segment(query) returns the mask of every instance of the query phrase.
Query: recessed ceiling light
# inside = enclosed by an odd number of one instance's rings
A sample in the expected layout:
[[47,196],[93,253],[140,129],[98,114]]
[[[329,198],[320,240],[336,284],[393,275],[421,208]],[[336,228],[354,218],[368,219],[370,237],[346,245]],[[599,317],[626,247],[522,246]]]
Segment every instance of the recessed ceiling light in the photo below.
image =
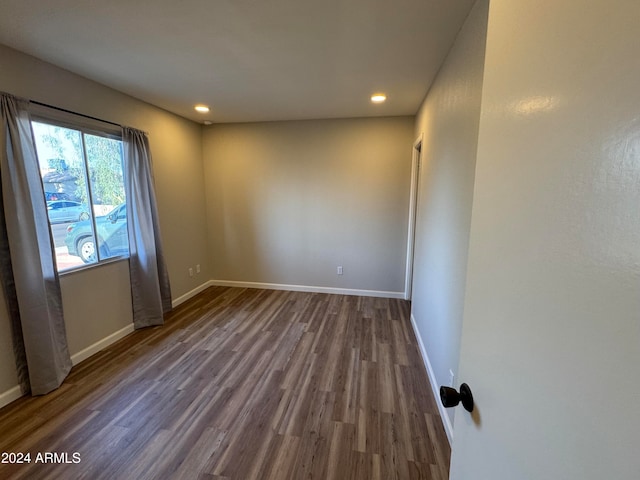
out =
[[199,104],[194,107],[196,111],[197,111],[200,113],[207,113],[211,110],[210,109],[209,107],[205,105]]
[[386,99],[386,95],[381,93],[378,93],[371,96],[371,101],[374,103],[381,103],[385,101]]

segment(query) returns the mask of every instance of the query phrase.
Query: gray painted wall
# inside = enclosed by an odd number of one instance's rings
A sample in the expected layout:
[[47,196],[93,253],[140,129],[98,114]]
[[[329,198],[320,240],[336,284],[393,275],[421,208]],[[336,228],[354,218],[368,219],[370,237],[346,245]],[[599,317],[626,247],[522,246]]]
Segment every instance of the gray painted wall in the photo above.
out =
[[[213,279],[402,293],[404,288],[413,117],[385,118],[307,121],[216,125],[204,129],[204,156],[207,193],[209,239]],[[337,265],[343,265],[344,275],[336,275]]]
[[[449,370],[453,371],[457,379],[463,312],[466,273],[481,99],[488,1],[481,0],[476,3],[417,115],[415,136],[423,135],[422,152],[422,165],[419,182],[412,306],[412,314],[429,357],[437,385],[449,385]],[[454,408],[446,411],[453,421]]]

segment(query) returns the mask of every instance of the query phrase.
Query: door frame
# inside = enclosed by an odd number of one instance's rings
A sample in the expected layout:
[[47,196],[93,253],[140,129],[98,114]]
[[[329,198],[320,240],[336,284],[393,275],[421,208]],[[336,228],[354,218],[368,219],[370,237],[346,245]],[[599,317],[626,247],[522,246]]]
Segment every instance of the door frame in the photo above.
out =
[[410,192],[407,245],[404,297],[405,300],[411,300],[412,294],[413,270],[415,247],[415,231],[417,218],[418,196],[419,183],[421,160],[423,137],[423,132],[418,137],[413,143],[412,154],[411,179]]

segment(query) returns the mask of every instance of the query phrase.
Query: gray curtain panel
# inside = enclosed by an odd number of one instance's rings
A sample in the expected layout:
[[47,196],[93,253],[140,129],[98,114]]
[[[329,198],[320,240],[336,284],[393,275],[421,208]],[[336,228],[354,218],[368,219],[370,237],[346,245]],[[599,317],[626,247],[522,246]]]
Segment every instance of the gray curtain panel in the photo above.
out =
[[7,308],[12,336],[12,343],[19,385],[23,394],[28,394],[31,390],[29,380],[29,375],[26,355],[16,290],[10,253],[4,213],[4,204],[0,190],[0,269],[1,281]]
[[59,387],[71,369],[71,362],[67,344],[59,280],[55,264],[53,242],[50,232],[43,190],[27,107],[29,103],[6,94],[0,94],[0,172],[2,189],[3,219],[0,234],[6,234],[6,238],[0,241],[1,264],[3,269],[2,280],[12,322],[18,372],[23,383],[28,372],[31,393],[35,395],[45,394]]
[[166,268],[161,242],[148,138],[144,132],[125,127],[123,133],[124,162],[130,256],[130,273],[132,296],[134,327],[137,329],[164,323],[163,314],[171,310],[171,294],[168,274]]

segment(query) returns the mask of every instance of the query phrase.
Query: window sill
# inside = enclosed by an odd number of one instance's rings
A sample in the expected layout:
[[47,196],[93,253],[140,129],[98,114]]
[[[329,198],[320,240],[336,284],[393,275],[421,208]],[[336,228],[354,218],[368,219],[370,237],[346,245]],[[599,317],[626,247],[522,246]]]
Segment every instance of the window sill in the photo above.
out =
[[118,256],[120,257],[115,257],[99,262],[100,263],[88,264],[57,272],[60,277],[69,275],[100,267],[111,264],[129,260],[129,256]]

